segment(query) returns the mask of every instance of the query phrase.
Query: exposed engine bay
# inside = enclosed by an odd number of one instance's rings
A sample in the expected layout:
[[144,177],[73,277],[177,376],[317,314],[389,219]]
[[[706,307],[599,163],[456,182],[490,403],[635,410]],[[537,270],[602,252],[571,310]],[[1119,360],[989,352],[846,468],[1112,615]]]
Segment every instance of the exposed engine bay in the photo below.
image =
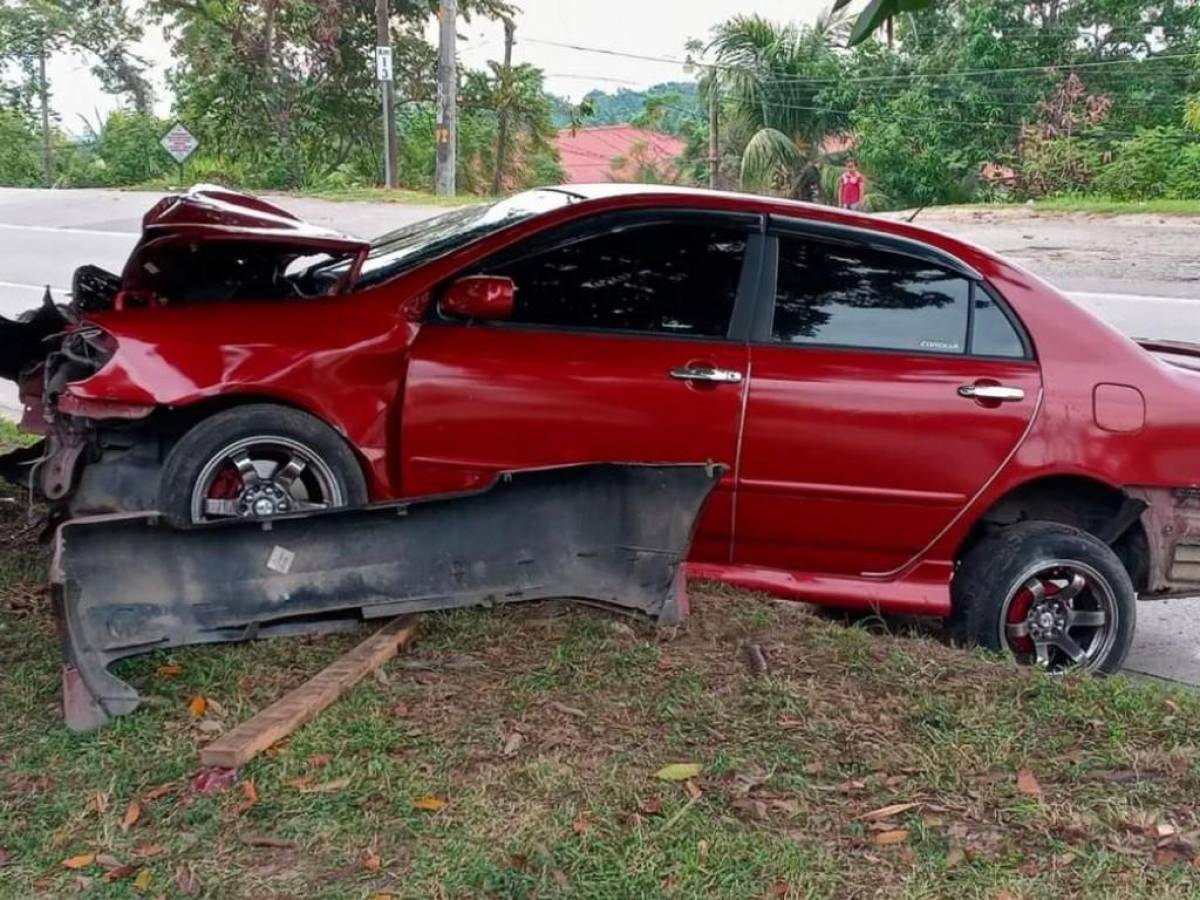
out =
[[[17,382],[24,410],[23,429],[46,437],[41,443],[0,457],[0,477],[35,488],[50,501],[64,499],[74,486],[81,462],[130,453],[155,456],[160,434],[138,434],[136,423],[152,412],[149,408],[116,403],[90,403],[69,395],[67,386],[95,375],[110,361],[116,348],[113,338],[91,318],[132,310],[246,301],[264,302],[298,300],[330,295],[344,289],[360,268],[371,245],[367,241],[311,225],[262,200],[213,186],[198,186],[187,193],[163,198],[144,217],[142,234],[120,275],[93,265],[81,265],[73,275],[69,302],[56,301],[48,287],[41,305],[13,320],[0,316],[0,377]],[[112,511],[113,491],[134,489],[137,483],[126,471],[90,500],[85,494],[72,504],[71,513]],[[135,489],[119,507],[144,508]],[[107,423],[103,434],[94,426],[99,420]],[[155,464],[154,459],[142,459],[138,465]]]

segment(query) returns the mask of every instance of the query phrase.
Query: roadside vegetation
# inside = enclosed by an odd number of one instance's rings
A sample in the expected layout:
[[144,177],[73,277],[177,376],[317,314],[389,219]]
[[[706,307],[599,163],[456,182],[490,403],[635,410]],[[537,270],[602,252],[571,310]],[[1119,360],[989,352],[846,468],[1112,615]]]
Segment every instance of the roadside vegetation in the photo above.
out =
[[881,636],[760,597],[711,585],[694,589],[694,617],[682,628],[657,630],[595,611],[554,604],[422,616],[417,644],[309,724],[231,777],[198,781],[197,749],[319,670],[360,639],[344,636],[198,648],[137,658],[120,667],[146,698],[144,708],[94,735],[72,735],[59,721],[59,650],[43,590],[47,559],[41,529],[10,490],[0,505],[0,896],[186,897],[873,897],[1191,897],[1200,890],[1200,699],[1153,683],[1126,679],[1052,678],[917,636]]

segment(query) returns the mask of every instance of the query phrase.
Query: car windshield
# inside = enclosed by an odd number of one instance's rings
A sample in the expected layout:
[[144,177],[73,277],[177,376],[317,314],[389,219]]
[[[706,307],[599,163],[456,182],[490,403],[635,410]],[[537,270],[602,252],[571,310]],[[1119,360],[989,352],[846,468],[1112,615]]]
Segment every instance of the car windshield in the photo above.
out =
[[[567,191],[545,189],[528,191],[494,203],[466,206],[403,227],[374,239],[355,286],[360,289],[380,284],[421,263],[429,261],[526,219],[563,207],[582,197]],[[331,265],[316,266],[305,274],[306,279],[316,278],[325,283],[331,283],[340,277],[349,265],[349,261],[343,260]]]

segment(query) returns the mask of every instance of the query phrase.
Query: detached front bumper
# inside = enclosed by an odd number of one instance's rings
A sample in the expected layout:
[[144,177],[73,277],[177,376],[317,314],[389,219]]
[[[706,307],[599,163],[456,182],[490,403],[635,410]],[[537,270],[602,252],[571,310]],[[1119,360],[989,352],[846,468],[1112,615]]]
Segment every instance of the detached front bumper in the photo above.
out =
[[361,620],[421,611],[554,598],[572,598],[644,614],[662,622],[677,618],[684,581],[683,567],[699,515],[722,472],[721,466],[592,464],[502,474],[486,491],[262,521],[234,521],[177,530],[155,514],[71,520],[58,529],[51,581],[64,639],[66,724],[75,729],[94,728],[139,706],[137,690],[107,671],[110,664],[124,657],[172,647],[339,629]]

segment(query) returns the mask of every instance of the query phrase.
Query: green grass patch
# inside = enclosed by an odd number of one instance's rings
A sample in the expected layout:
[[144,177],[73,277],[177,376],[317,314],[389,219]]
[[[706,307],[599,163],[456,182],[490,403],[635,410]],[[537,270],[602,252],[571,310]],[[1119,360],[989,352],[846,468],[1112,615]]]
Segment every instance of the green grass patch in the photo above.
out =
[[999,203],[936,207],[931,207],[922,214],[934,215],[942,211],[1017,211],[1024,210],[1038,213],[1085,214],[1109,216],[1127,215],[1200,216],[1200,199],[1183,200],[1179,199],[1165,199],[1138,201],[1120,201],[1101,197],[1067,195],[1036,200],[1031,203]]
[[[143,708],[96,734],[71,735],[58,719],[59,657],[54,628],[41,593],[47,554],[20,503],[0,504],[0,896],[178,897],[847,897],[1188,897],[1200,894],[1200,703],[1194,695],[1124,678],[1046,677],[1000,659],[954,650],[926,637],[879,635],[727,588],[704,585],[693,591],[694,615],[683,627],[657,630],[585,609],[549,604],[422,616],[416,644],[309,724],[243,769],[229,790],[205,794],[194,787],[199,747],[321,669],[361,638],[355,635],[193,648],[135,658],[119,668],[146,698]],[[656,772],[669,763],[699,763],[702,774],[684,784],[658,780]],[[207,698],[203,714],[193,715],[195,697]]]
[[7,452],[22,446],[29,446],[37,441],[39,437],[21,430],[16,423],[0,415],[0,453]]

